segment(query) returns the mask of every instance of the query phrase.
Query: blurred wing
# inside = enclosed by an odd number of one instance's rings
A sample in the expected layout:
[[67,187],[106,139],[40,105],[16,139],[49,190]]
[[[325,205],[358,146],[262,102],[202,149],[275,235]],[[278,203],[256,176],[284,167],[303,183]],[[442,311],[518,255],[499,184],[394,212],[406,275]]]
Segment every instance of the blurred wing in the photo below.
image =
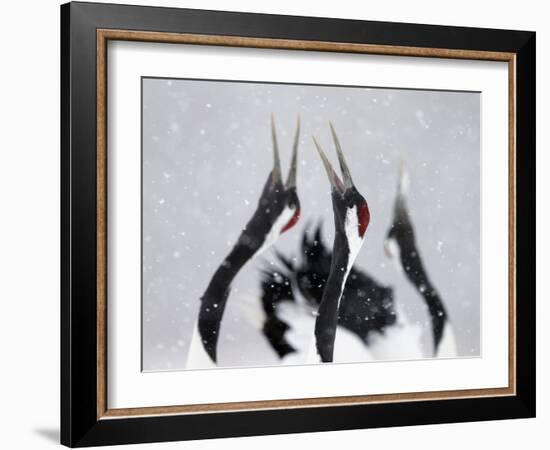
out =
[[264,324],[267,319],[267,317],[262,307],[260,298],[250,295],[246,295],[242,294],[236,303],[239,308],[240,316],[244,318],[252,328],[261,332]]
[[337,329],[335,342],[334,355],[334,362],[362,362],[371,361],[375,359],[371,351],[358,336],[358,335],[340,326]]
[[423,359],[425,356],[422,350],[421,343],[422,327],[417,324],[406,324],[400,323],[390,327],[383,333],[372,333],[370,340],[369,349],[376,360],[381,360]]

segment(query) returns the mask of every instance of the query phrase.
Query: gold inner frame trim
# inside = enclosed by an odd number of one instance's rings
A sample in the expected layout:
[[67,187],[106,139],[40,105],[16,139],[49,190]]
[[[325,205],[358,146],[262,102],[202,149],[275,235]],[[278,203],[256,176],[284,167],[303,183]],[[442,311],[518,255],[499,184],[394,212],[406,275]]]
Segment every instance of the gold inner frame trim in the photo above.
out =
[[[430,48],[316,41],[257,38],[234,36],[187,34],[107,29],[97,29],[97,38],[97,220],[97,419],[113,419],[132,416],[146,416],[227,412],[357,405],[364,404],[506,396],[516,395],[516,196],[515,141],[516,119],[516,53],[436,48]],[[509,143],[508,147],[509,175],[508,191],[509,219],[508,225],[509,271],[508,303],[509,307],[508,378],[508,387],[496,388],[350,396],[203,404],[109,409],[107,403],[107,218],[107,46],[108,40],[115,40],[180,44],[225,46],[256,48],[372,54],[397,56],[499,61],[508,63],[509,83]]]

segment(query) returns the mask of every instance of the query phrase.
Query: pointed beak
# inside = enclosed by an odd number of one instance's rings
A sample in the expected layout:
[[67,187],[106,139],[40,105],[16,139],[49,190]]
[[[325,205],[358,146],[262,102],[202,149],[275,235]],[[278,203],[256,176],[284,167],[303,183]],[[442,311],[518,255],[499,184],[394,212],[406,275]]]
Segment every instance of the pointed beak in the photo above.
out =
[[408,194],[410,182],[409,174],[406,168],[403,160],[400,161],[399,171],[398,190],[398,194],[404,197]]
[[407,171],[403,160],[401,160],[399,168],[399,176],[398,181],[397,192],[394,203],[394,216],[395,220],[401,219],[402,221],[407,215],[407,209],[406,205],[410,182],[409,175]]
[[276,133],[275,122],[273,114],[271,116],[271,130],[272,136],[273,154],[274,162],[273,160],[272,179],[272,184],[282,183],[282,177],[281,170],[280,157],[277,139]]
[[296,129],[294,137],[293,147],[292,154],[288,176],[286,184],[286,188],[288,189],[296,187],[297,162],[297,156],[299,143],[300,131],[300,117],[298,114]]
[[339,162],[342,174],[343,180],[344,185],[346,189],[348,189],[354,186],[353,180],[352,180],[350,171],[347,165],[340,143],[337,135],[334,128],[333,123],[329,122],[330,127]]
[[322,148],[314,136],[313,135],[313,140],[324,166],[332,188],[338,192],[342,194],[345,192],[345,187],[344,185],[334,170],[331,164],[328,160]]

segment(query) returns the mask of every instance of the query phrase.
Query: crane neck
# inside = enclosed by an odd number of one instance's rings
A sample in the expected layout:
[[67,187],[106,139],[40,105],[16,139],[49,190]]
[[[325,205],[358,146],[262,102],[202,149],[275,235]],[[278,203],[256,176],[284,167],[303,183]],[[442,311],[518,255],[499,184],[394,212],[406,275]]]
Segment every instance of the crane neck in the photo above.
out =
[[330,272],[326,282],[315,326],[315,333],[317,350],[323,362],[333,362],[334,346],[338,321],[338,312],[343,290],[349,271],[348,267],[349,261],[349,249],[347,245],[342,246],[340,242],[338,233],[336,234],[334,248],[340,250],[333,252]]

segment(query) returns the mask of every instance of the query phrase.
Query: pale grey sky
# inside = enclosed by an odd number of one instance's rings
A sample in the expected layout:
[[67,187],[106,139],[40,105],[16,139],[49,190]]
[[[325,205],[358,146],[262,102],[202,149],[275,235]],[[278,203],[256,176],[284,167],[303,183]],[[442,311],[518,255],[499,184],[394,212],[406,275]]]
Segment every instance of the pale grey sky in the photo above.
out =
[[[298,225],[279,239],[276,247],[286,253],[296,253],[303,228],[311,220],[323,220],[327,245],[332,243],[332,213],[328,182],[310,136],[316,136],[334,162],[335,158],[327,121],[334,122],[357,186],[369,202],[372,220],[356,264],[384,283],[395,287],[395,297],[410,320],[425,326],[424,343],[429,348],[428,316],[422,300],[388,260],[383,251],[383,239],[389,225],[400,159],[404,161],[411,175],[410,212],[416,228],[418,243],[429,274],[444,300],[456,331],[459,353],[463,356],[475,356],[480,354],[480,94],[469,93],[271,84],[144,78],[143,83],[143,364],[145,370],[184,369],[192,328],[198,312],[199,300],[211,277],[256,207],[257,199],[272,165],[269,119],[273,112],[277,123],[283,170],[287,170],[297,113],[303,118],[299,152],[298,189],[303,214]],[[235,280],[220,333],[220,366],[259,365],[276,363],[263,337],[250,326],[237,304],[239,296],[258,297],[260,261],[273,259],[271,252],[247,265]]]

